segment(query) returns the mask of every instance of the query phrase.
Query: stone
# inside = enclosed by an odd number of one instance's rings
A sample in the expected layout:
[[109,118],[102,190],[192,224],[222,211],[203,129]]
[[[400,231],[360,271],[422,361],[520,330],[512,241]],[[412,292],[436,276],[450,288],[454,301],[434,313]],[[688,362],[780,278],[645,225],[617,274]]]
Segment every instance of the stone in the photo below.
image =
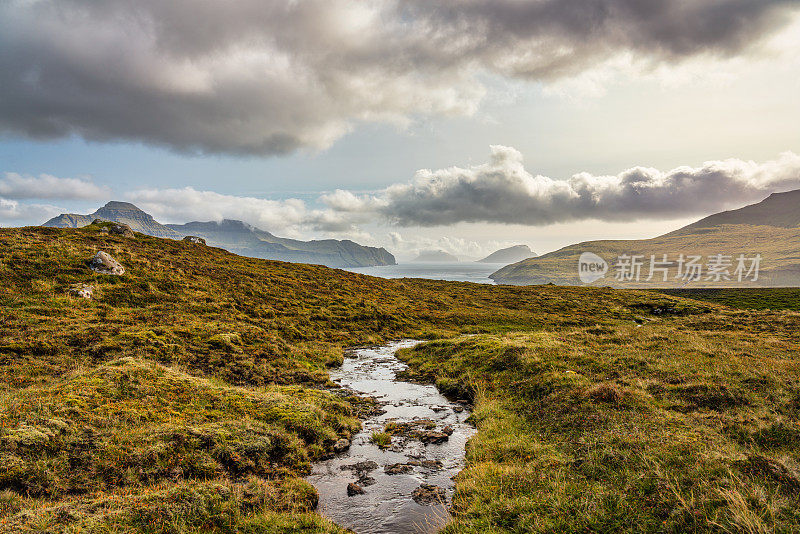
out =
[[449,435],[443,432],[433,431],[423,431],[418,433],[418,436],[421,441],[426,444],[432,443],[435,444],[441,444],[449,439]]
[[442,429],[442,433],[446,434],[448,436],[452,435],[454,431],[453,427],[449,425],[447,425]]
[[403,474],[411,472],[414,468],[409,464],[398,463],[394,464],[385,466],[384,470],[387,475],[392,475]]
[[204,238],[196,236],[185,236],[183,239],[184,242],[190,243],[192,244],[205,246],[206,245],[206,241]]
[[75,284],[69,289],[69,293],[77,297],[82,298],[89,299],[93,298],[94,290],[93,286],[85,284]]
[[422,505],[427,505],[443,503],[445,502],[446,496],[444,489],[438,486],[427,484],[422,484],[412,492],[412,497],[415,502]]
[[464,411],[464,408],[461,406],[455,406],[454,405],[453,410],[456,413],[460,413]]
[[441,461],[437,460],[428,460],[422,459],[424,460],[412,460],[408,462],[408,465],[417,466],[423,467],[429,469],[441,469],[443,465]]
[[373,461],[362,461],[354,464],[347,465],[341,466],[340,470],[350,470],[355,472],[359,474],[362,473],[367,473],[374,470],[378,467],[377,463]]
[[353,483],[349,483],[347,486],[347,495],[349,496],[360,495],[365,493],[364,489],[360,486],[357,484]]
[[358,483],[359,484],[363,486],[368,486],[372,485],[376,483],[376,480],[373,478],[368,476],[364,476],[364,477],[359,478]]
[[102,251],[98,251],[92,259],[90,260],[89,267],[94,271],[101,274],[114,275],[119,276],[125,273],[124,267],[110,255]]
[[[111,224],[105,224],[101,227],[99,231],[103,233],[107,233],[111,235],[118,235],[129,238],[135,238],[134,232],[132,230],[128,225],[121,223],[115,223]],[[101,224],[106,223],[106,221],[97,219],[91,224]]]
[[335,443],[333,447],[335,453],[339,453],[343,452],[349,448],[351,444],[349,440],[342,438]]

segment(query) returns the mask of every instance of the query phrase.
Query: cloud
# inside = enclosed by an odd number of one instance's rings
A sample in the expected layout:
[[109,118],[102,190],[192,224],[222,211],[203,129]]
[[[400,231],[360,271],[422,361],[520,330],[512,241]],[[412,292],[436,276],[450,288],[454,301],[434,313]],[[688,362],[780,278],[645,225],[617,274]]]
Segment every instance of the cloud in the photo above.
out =
[[[394,184],[377,193],[361,194],[340,190],[319,197],[320,208],[312,208],[300,199],[274,200],[221,194],[192,188],[139,190],[128,193],[125,197],[160,219],[170,221],[238,219],[267,230],[299,237],[316,231],[327,235],[372,241],[364,227],[435,227],[469,223],[481,223],[538,226],[589,220],[612,222],[640,220],[669,220],[704,215],[762,200],[771,193],[800,188],[800,156],[789,151],[774,160],[760,163],[735,159],[707,162],[698,167],[683,166],[666,171],[645,167],[634,167],[613,175],[598,175],[582,172],[563,180],[533,174],[526,169],[520,152],[510,147],[494,145],[489,163],[473,166],[418,171],[411,182]],[[488,248],[506,246],[512,242],[483,243],[417,237],[409,240],[396,231],[387,236],[395,249],[410,252],[437,248],[460,254],[482,255]]]
[[6,221],[19,223],[19,221],[38,221],[48,219],[62,212],[59,207],[49,205],[31,204],[21,203],[15,200],[0,198],[0,221]]
[[[136,190],[125,194],[126,198],[158,219],[163,221],[180,223],[197,220],[206,221],[210,220],[235,219],[278,234],[299,237],[307,230],[331,233],[360,235],[354,221],[363,219],[359,214],[348,217],[346,213],[330,210],[309,209],[303,200],[295,199],[277,200],[221,194],[213,191],[199,191],[191,187],[180,188]],[[371,212],[364,212],[363,216],[369,216]]]
[[468,222],[538,225],[593,219],[608,221],[672,219],[689,215],[706,214],[749,202],[761,200],[770,193],[800,188],[800,156],[788,151],[775,160],[762,163],[734,159],[707,162],[699,167],[679,167],[666,172],[644,167],[635,167],[614,175],[597,176],[583,172],[563,181],[529,173],[524,166],[522,155],[512,147],[492,146],[490,163],[464,168],[454,167],[438,170],[419,170],[412,183],[392,185],[381,194],[379,213],[398,226],[437,226]]
[[499,249],[518,244],[517,242],[502,240],[476,240],[452,236],[444,236],[435,238],[413,234],[404,236],[397,231],[388,233],[388,241],[390,250],[397,255],[408,258],[414,258],[424,251],[435,251],[442,250],[463,259],[480,259]]
[[94,200],[98,200],[109,197],[110,188],[99,186],[88,180],[75,178],[61,178],[46,174],[42,174],[38,176],[21,175],[13,172],[6,172],[0,180],[0,197],[19,200],[24,199]]
[[282,154],[303,148],[322,149],[363,121],[404,123],[419,115],[460,115],[474,113],[486,90],[479,80],[484,73],[546,82],[573,77],[623,53],[646,67],[708,56],[727,58],[743,54],[787,23],[797,0],[437,0],[366,0],[360,3],[343,0],[231,0],[222,7],[214,2],[143,0],[8,0],[0,4],[0,131],[40,139],[77,135],[89,140],[129,140],[185,151],[238,154]]

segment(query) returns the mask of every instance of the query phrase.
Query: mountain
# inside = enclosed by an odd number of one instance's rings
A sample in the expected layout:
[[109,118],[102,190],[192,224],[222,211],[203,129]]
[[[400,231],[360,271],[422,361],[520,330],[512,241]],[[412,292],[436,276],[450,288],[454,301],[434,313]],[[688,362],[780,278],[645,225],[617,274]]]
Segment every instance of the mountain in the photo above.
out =
[[303,241],[278,237],[268,232],[249,225],[241,221],[226,219],[220,222],[191,222],[183,225],[169,224],[168,228],[182,236],[191,235],[202,237],[206,240],[208,245],[219,247],[244,256],[300,263],[308,263],[325,265],[331,267],[358,267],[382,265],[392,265],[396,263],[394,256],[383,248],[369,247],[361,245],[349,240],[323,240]]
[[460,261],[457,257],[442,250],[429,250],[425,251],[421,251],[417,257],[411,261],[415,262],[438,263],[450,263]]
[[99,219],[127,224],[134,231],[157,237],[179,239],[187,235],[203,237],[209,246],[216,246],[244,256],[290,262],[319,264],[331,267],[358,267],[396,264],[394,256],[383,248],[366,247],[349,240],[317,240],[308,242],[278,237],[240,221],[226,220],[220,222],[192,222],[181,225],[161,225],[149,214],[130,203],[111,201],[90,215],[62,214],[45,222],[42,226],[62,228],[79,228],[89,225],[94,219]]
[[[608,263],[608,274],[593,283],[620,287],[656,287],[673,288],[686,286],[692,288],[738,286],[738,279],[733,275],[740,255],[750,258],[761,255],[758,279],[744,282],[748,285],[763,286],[800,286],[800,190],[773,194],[761,202],[738,209],[714,214],[682,228],[652,239],[591,241],[568,246],[557,251],[506,266],[489,276],[498,283],[520,285],[551,283],[569,285],[582,283],[578,277],[578,261],[583,252],[592,252]],[[639,283],[617,280],[616,276],[620,271],[614,265],[622,255],[639,255],[644,257],[643,275]],[[705,271],[702,279],[687,282],[682,279],[675,279],[678,269],[678,260],[681,254],[686,258],[693,255],[701,256]],[[732,265],[728,268],[731,280],[706,279],[709,259],[719,254],[731,257]],[[663,282],[663,273],[657,272],[650,283],[642,280],[648,276],[651,254],[660,262],[667,253],[668,280]]]
[[504,263],[506,264],[518,262],[529,258],[538,256],[526,245],[516,245],[514,246],[498,250],[486,257],[477,261],[484,263]]
[[153,217],[132,204],[126,202],[112,201],[89,215],[62,214],[44,223],[43,227],[78,228],[89,225],[93,220],[98,219],[126,224],[134,231],[157,237],[177,239],[183,237],[165,226],[155,221]]

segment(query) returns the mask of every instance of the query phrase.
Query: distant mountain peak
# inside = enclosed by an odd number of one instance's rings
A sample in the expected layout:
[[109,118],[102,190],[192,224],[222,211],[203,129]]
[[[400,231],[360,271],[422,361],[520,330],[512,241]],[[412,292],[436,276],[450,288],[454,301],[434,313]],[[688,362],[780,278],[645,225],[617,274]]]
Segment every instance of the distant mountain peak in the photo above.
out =
[[159,223],[150,215],[131,203],[119,201],[110,201],[90,215],[62,214],[44,223],[43,226],[67,228],[78,228],[86,226],[96,219],[121,223],[130,227],[133,231],[157,237],[177,239],[181,237],[178,233]]
[[128,202],[118,201],[108,201],[101,209],[108,209],[123,210],[138,211],[144,213],[142,210],[133,204]]
[[384,249],[364,246],[349,240],[340,241],[332,239],[316,241],[302,241],[278,237],[240,220],[224,219],[220,221],[192,222],[181,225],[161,225],[150,215],[130,202],[110,201],[90,215],[62,214],[44,223],[43,226],[63,228],[79,228],[89,225],[96,219],[126,224],[134,231],[161,238],[180,239],[189,235],[204,238],[209,246],[219,246],[232,252],[247,256],[284,261],[323,264],[335,267],[350,267],[384,265],[392,265],[396,263],[394,256]]
[[498,250],[478,261],[482,263],[515,263],[522,260],[538,256],[526,245],[520,244]]
[[678,234],[690,232],[698,229],[726,225],[772,226],[780,228],[795,228],[800,227],[800,190],[773,193],[760,202],[737,209],[722,212],[708,216],[673,233]]

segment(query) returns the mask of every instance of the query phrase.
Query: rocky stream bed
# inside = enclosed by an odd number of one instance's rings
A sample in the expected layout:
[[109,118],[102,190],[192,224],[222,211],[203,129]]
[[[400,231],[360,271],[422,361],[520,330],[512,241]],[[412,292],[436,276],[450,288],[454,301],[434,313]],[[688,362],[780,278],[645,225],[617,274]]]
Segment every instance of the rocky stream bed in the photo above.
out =
[[[332,458],[316,463],[308,480],[317,488],[319,495],[319,511],[340,525],[361,534],[391,534],[436,532],[448,519],[448,508],[453,490],[453,477],[463,468],[465,445],[476,429],[466,422],[470,414],[465,402],[452,402],[442,396],[434,386],[403,381],[396,374],[407,366],[393,355],[397,349],[416,345],[416,341],[405,340],[378,347],[360,348],[349,351],[341,368],[331,371],[331,378],[345,390],[375,399],[379,406],[364,422],[362,430],[348,443],[337,444],[339,452]],[[372,434],[385,432],[392,436],[389,443],[373,443]]]

